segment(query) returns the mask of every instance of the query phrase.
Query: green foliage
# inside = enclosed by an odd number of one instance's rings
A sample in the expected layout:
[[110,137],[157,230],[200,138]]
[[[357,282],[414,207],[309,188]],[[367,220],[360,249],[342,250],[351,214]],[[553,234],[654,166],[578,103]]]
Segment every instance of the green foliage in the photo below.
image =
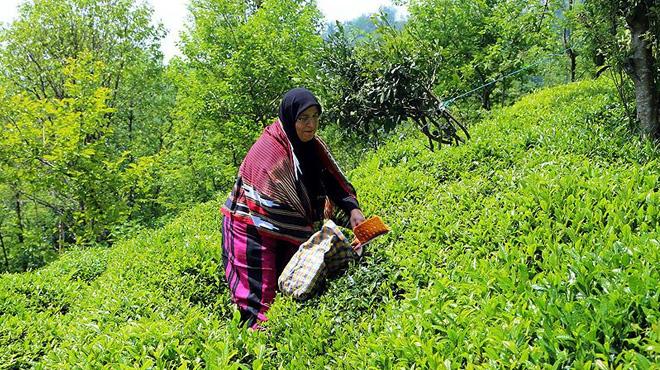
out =
[[153,164],[158,158],[168,126],[167,108],[172,102],[173,92],[163,74],[159,41],[163,34],[161,26],[151,26],[151,9],[132,0],[106,1],[69,0],[65,1],[45,0],[21,4],[18,18],[0,31],[0,154],[1,182],[4,189],[0,201],[7,214],[0,223],[3,247],[12,257],[12,263],[3,264],[3,270],[13,271],[37,268],[53,258],[54,252],[72,244],[112,243],[119,235],[119,226],[128,221],[138,224],[145,223],[162,214],[163,208]]
[[[513,2],[509,1],[485,1],[464,3],[440,0],[438,1],[410,1],[410,17],[402,29],[392,24],[385,13],[373,18],[374,31],[367,35],[353,35],[349,28],[338,25],[338,30],[328,37],[322,62],[322,70],[326,83],[324,94],[331,103],[327,112],[330,120],[357,133],[375,147],[399,124],[409,119],[413,120],[428,137],[432,149],[434,140],[441,144],[461,141],[463,135],[455,136],[456,132],[462,131],[453,118],[447,116],[441,106],[454,104],[453,97],[481,87],[462,97],[478,96],[481,108],[490,109],[494,100],[499,100],[503,105],[543,83],[543,79],[539,76],[531,84],[527,80],[540,69],[539,58],[546,57],[550,50],[557,52],[551,36],[549,9],[534,1]],[[474,110],[474,104],[461,102]],[[517,73],[517,80],[507,74]],[[536,69],[529,67],[538,64]]]
[[[192,0],[189,21],[180,45],[184,56],[163,67],[159,43],[165,34],[162,26],[151,23],[152,9],[134,0],[44,0],[23,2],[18,19],[0,30],[0,124],[3,128],[0,149],[0,240],[4,271],[28,270],[41,266],[69,244],[110,243],[144,226],[162,225],[177,212],[197,202],[211,199],[230,185],[241,160],[262,129],[275,117],[280,96],[289,88],[306,85],[318,95],[325,108],[325,131],[341,161],[351,166],[370,148],[377,148],[405,122],[413,120],[431,140],[444,143],[459,129],[446,120],[439,99],[461,113],[462,120],[477,121],[498,101],[503,106],[537,87],[565,81],[571,69],[579,77],[602,73],[604,63],[610,63],[626,113],[633,118],[632,84],[623,71],[635,65],[629,57],[630,31],[624,26],[633,8],[646,3],[650,22],[649,45],[657,62],[657,6],[649,1],[514,1],[486,0],[466,2],[443,0],[397,1],[409,5],[410,17],[404,25],[395,21],[392,8],[383,8],[378,16],[363,16],[322,38],[321,15],[312,0]],[[568,58],[555,54],[553,60],[539,59],[565,48]],[[464,101],[446,100],[460,94]],[[523,72],[503,78],[513,71]]]
[[[558,52],[554,47],[549,25],[553,18],[545,13],[549,11],[540,1],[508,1],[490,0],[472,1],[467,3],[443,0],[419,0],[410,2],[410,17],[405,28],[407,38],[412,50],[418,53],[417,60],[429,70],[437,66],[435,91],[445,99],[454,96],[490,82],[518,69],[536,62],[550,52]],[[506,102],[508,94],[514,99],[522,92],[528,91],[524,85],[516,86],[510,78],[500,83],[490,85],[475,93],[482,107],[489,110],[494,100]],[[521,82],[536,72],[533,68],[517,76]]]
[[326,293],[303,304],[279,295],[269,312],[268,331],[254,333],[238,327],[238,315],[231,306],[220,263],[220,199],[189,210],[161,230],[145,232],[110,249],[74,250],[40,271],[0,277],[0,365],[7,367],[82,367],[297,368],[475,368],[510,367],[535,368],[649,368],[660,361],[660,298],[658,289],[660,258],[660,208],[658,150],[647,142],[629,137],[610,81],[602,80],[568,85],[534,94],[473,127],[474,140],[433,154],[424,148],[418,131],[401,127],[397,138],[366,158],[349,174],[357,188],[366,214],[379,214],[392,228],[391,233],[371,243],[364,259],[328,285]]
[[[624,69],[631,69],[628,11],[642,2],[410,0],[410,20],[405,26],[393,25],[391,14],[356,21],[366,35],[340,31],[323,40],[315,2],[305,0],[192,0],[190,24],[182,37],[183,56],[164,68],[157,42],[164,36],[161,26],[151,26],[151,10],[133,0],[55,0],[24,2],[18,19],[0,31],[0,271],[36,270],[71,244],[78,245],[48,267],[22,274],[0,276],[0,368],[648,368],[660,362],[658,147],[631,137],[632,126],[623,117],[631,114]],[[266,333],[245,332],[231,303],[220,265],[220,215],[218,210],[243,156],[263,127],[274,119],[281,94],[295,86],[307,86],[320,96],[327,121],[321,132],[350,172],[366,214],[381,214],[393,232],[371,245],[364,260],[330,283],[324,295],[302,304],[279,296],[269,313]],[[583,82],[533,94],[501,112],[475,113],[475,101],[466,101],[471,113],[489,117],[473,127],[474,140],[439,153],[428,153],[414,126],[438,112],[436,96],[446,99],[539,61],[538,58],[566,48],[570,57],[479,89],[479,106],[489,109],[499,100],[502,106],[541,84],[565,80],[569,69],[589,76],[593,68],[612,63],[615,89],[610,81]],[[162,229],[138,233],[111,248],[101,248],[143,226],[164,223],[168,216],[202,200],[216,199],[181,214]],[[657,5],[649,1],[651,55],[657,63]]]
[[437,123],[440,113],[440,101],[432,93],[434,78],[426,70],[418,65],[415,57],[405,46],[402,35],[388,23],[386,14],[381,13],[377,31],[358,43],[349,35],[350,31],[338,24],[338,31],[328,37],[322,61],[322,67],[327,83],[323,93],[331,102],[325,112],[329,121],[352,132],[365,139],[367,143],[376,146],[400,123],[410,119],[416,122],[430,138],[429,125]]
[[99,86],[100,74],[88,71],[103,70],[103,64],[92,62],[90,54],[85,54],[78,60],[70,60],[63,70],[68,97],[61,99],[37,99],[23,94],[6,97],[3,102],[1,115],[5,123],[0,144],[7,152],[2,165],[8,181],[16,186],[15,193],[49,209],[55,216],[54,224],[60,227],[59,236],[56,230],[44,230],[46,235],[52,235],[61,249],[65,239],[74,238],[76,243],[83,244],[95,239],[111,224],[124,221],[127,213],[125,203],[117,202],[119,185],[118,169],[123,157],[112,163],[112,152],[103,141],[113,132],[106,116],[115,110],[107,106],[110,90]]

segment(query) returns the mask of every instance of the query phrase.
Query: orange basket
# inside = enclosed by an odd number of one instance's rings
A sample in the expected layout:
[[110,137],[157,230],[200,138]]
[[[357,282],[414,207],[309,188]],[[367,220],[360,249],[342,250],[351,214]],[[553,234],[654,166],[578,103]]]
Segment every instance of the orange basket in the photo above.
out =
[[373,216],[356,226],[353,231],[356,239],[353,242],[353,244],[365,245],[378,236],[382,235],[390,231],[387,225],[383,223],[379,216]]

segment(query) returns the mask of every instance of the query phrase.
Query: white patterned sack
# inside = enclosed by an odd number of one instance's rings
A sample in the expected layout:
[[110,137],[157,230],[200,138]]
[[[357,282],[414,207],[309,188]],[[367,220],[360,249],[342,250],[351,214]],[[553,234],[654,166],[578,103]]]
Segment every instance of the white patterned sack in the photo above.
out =
[[293,297],[299,300],[305,300],[314,295],[323,285],[327,276],[331,276],[345,269],[350,261],[356,260],[360,257],[353,249],[350,242],[337,227],[333,221],[327,221],[322,228],[301,245],[284,269],[278,280],[278,285],[282,293]]

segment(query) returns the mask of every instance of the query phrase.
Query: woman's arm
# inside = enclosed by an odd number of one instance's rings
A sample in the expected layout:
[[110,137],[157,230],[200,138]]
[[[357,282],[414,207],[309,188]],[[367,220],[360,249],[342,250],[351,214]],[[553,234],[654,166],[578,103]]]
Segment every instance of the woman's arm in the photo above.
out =
[[348,216],[351,228],[353,228],[357,225],[365,220],[365,218],[360,208],[356,195],[348,192],[339,184],[338,179],[333,176],[329,171],[322,171],[322,182],[328,196],[332,202],[337,206]]

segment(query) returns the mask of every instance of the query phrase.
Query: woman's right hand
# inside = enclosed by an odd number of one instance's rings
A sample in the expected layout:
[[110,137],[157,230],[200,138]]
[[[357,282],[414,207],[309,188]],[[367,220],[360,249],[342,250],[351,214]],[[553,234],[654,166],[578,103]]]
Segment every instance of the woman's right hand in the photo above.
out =
[[360,209],[357,208],[352,210],[350,215],[350,219],[351,229],[355,229],[356,226],[365,221],[365,217]]

